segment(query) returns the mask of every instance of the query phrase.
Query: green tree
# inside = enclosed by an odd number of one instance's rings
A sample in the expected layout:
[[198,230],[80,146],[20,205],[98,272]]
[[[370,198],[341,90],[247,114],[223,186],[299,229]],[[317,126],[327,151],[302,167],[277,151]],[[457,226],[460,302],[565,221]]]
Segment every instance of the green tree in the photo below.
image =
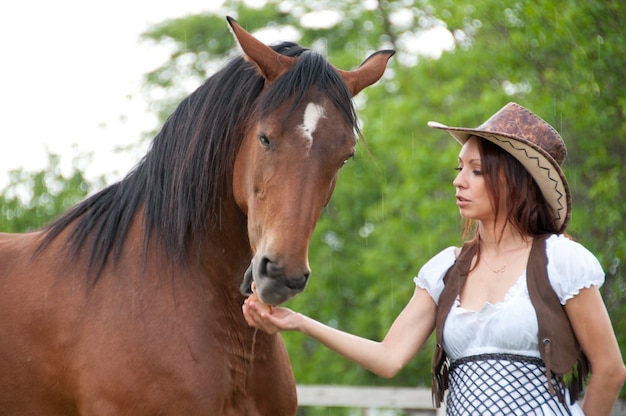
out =
[[85,177],[83,163],[90,158],[85,155],[81,155],[73,160],[71,172],[66,175],[60,168],[60,155],[48,153],[48,164],[44,169],[36,171],[27,171],[20,169],[9,172],[9,182],[0,193],[0,232],[26,232],[35,230],[45,225],[61,213],[85,198],[91,190],[102,186],[104,182],[103,177],[90,181]]

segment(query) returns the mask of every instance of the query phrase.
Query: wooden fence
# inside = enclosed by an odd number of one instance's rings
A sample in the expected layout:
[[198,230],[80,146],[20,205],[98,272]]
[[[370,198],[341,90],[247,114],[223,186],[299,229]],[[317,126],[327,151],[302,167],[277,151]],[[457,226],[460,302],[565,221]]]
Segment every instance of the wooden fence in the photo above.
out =
[[404,415],[421,416],[445,416],[445,407],[437,409],[433,406],[431,390],[426,388],[394,387],[331,386],[325,385],[297,385],[299,406],[305,407],[309,406],[320,407],[347,407],[364,409],[363,414],[367,415],[369,410],[380,409],[393,409],[402,410]]
[[[401,410],[403,415],[420,416],[445,416],[445,402],[439,410],[433,406],[430,388],[390,387],[376,387],[313,385],[297,385],[298,398],[299,406],[305,407],[309,406],[318,407],[345,407],[363,409],[363,416],[377,409],[388,409]],[[626,416],[626,400],[618,400],[610,416]]]

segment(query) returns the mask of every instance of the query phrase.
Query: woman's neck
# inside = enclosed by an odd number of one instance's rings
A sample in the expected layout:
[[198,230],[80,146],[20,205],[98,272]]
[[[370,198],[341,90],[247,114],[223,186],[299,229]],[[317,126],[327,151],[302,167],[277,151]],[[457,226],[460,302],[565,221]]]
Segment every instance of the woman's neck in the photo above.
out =
[[522,234],[508,223],[503,226],[493,226],[493,224],[487,225],[483,223],[479,223],[478,230],[478,237],[482,250],[496,255],[517,250],[523,247],[528,247],[532,241],[532,236]]

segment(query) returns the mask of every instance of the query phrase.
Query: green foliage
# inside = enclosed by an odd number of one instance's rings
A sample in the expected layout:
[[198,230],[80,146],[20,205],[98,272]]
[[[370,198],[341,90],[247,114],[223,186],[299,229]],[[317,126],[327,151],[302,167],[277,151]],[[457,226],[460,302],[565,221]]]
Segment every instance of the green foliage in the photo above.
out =
[[68,208],[83,200],[91,189],[103,184],[101,179],[92,183],[87,180],[78,160],[74,160],[72,172],[66,176],[60,169],[60,156],[53,154],[48,154],[48,166],[43,170],[31,172],[20,169],[9,172],[9,183],[0,194],[0,232],[23,232],[32,231],[45,225]]

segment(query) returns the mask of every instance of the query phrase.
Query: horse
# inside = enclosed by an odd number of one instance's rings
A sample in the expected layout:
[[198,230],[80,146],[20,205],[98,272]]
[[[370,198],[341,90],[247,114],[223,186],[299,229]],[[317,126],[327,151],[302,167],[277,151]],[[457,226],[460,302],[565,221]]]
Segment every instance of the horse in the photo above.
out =
[[279,305],[304,290],[309,279],[308,246],[318,218],[331,197],[341,167],[353,156],[360,133],[352,97],[380,79],[393,52],[385,49],[371,54],[356,70],[336,69],[317,53],[287,41],[269,47],[244,30],[234,18],[226,18],[241,52],[180,103],[154,138],[145,155],[124,178],[92,195],[37,231],[20,234],[0,234],[0,415],[247,415],[296,415],[297,407],[295,379],[282,337],[261,333],[247,326],[240,309],[253,281],[263,302]]

